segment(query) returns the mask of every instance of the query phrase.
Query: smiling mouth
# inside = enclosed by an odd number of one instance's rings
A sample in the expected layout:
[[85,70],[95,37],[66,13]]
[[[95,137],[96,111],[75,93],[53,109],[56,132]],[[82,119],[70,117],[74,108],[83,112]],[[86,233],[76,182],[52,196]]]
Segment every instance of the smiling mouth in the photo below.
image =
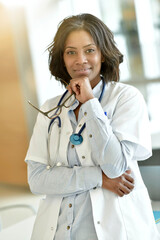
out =
[[73,70],[76,72],[85,72],[90,70],[92,68],[87,68],[85,69],[81,69]]

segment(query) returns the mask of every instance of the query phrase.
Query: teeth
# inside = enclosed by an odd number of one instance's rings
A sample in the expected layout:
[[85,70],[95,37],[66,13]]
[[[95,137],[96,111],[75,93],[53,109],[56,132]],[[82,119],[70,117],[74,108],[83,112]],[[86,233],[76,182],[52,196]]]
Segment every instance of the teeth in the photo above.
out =
[[84,72],[89,70],[89,68],[85,69],[80,69],[78,71],[78,69],[74,71],[80,72]]

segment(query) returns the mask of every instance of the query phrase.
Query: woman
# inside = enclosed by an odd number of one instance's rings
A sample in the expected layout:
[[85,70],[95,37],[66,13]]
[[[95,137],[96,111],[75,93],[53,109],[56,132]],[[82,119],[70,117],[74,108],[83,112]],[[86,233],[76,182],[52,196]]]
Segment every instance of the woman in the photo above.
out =
[[45,112],[52,109],[49,116],[52,120],[39,113],[26,158],[28,166],[29,184],[32,192],[36,194],[45,194],[46,198],[41,203],[37,216],[31,240],[59,240],[63,239],[82,240],[141,240],[160,239],[156,230],[154,219],[148,194],[143,182],[138,168],[137,161],[146,159],[151,156],[151,148],[147,111],[142,95],[134,87],[119,83],[119,65],[123,60],[123,56],[115,45],[112,33],[102,21],[90,14],[82,14],[64,19],[60,25],[53,41],[49,48],[49,67],[52,75],[69,89],[61,96],[48,100],[43,106],[41,111]]

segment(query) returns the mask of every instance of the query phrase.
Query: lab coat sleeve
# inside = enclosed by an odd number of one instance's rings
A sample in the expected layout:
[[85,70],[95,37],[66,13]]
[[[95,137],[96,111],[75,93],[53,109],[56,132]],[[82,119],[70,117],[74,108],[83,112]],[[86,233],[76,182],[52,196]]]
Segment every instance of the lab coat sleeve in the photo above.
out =
[[100,168],[96,166],[88,167],[82,167],[76,166],[72,168],[66,167],[55,167],[48,169],[47,169],[45,164],[35,162],[31,161],[27,161],[28,165],[28,180],[31,191],[35,194],[55,195],[59,195],[60,196],[65,197],[81,193],[89,190],[94,188],[101,187],[102,183],[102,172]]
[[[86,126],[90,140],[91,147],[92,151],[92,158],[96,165],[100,166],[104,173],[110,178],[115,178],[121,176],[127,169],[129,160],[131,159],[134,153],[135,148],[133,144],[129,142],[124,142],[126,141],[120,142],[118,139],[113,133],[112,129],[107,118],[103,112],[103,117],[106,121],[105,122],[101,121],[95,117],[90,119],[86,122]],[[87,116],[89,112],[90,116],[90,110],[88,112],[86,108],[87,114]],[[95,101],[97,100],[93,101],[91,102],[97,102]],[[95,108],[95,103],[94,106]]]
[[149,125],[148,122],[148,118],[145,104],[140,92],[130,90],[126,94],[119,96],[117,101],[112,118],[110,119],[105,115],[100,103],[96,98],[88,101],[82,105],[82,110],[84,114],[86,121],[86,127],[88,134],[90,137],[90,142],[92,150],[92,157],[95,163],[101,167],[108,177],[113,178],[120,176],[127,168],[129,161],[134,159],[137,160],[142,160],[148,158],[151,154],[150,136],[148,132]]
[[135,147],[136,148],[133,156],[133,160],[144,160],[148,158],[152,155],[151,136],[150,131],[150,127],[147,109],[146,104],[142,95],[138,90],[133,87],[130,87],[126,93],[122,95],[117,103],[113,117],[111,123],[112,128],[114,133],[120,141],[129,141],[134,143]]

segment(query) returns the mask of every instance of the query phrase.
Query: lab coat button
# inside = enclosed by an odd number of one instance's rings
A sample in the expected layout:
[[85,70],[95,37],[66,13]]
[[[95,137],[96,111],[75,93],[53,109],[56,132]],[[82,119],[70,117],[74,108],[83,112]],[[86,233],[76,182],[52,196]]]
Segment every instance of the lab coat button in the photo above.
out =
[[83,126],[81,125],[83,124],[79,124],[79,127]]
[[84,115],[87,116],[87,112],[84,112]]
[[53,231],[53,229],[55,228],[51,227],[51,231]]
[[70,228],[70,226],[67,226],[67,230],[71,229]]
[[92,138],[92,134],[90,134],[89,137]]
[[73,207],[72,206],[71,202],[69,205],[69,208]]
[[100,224],[100,221],[97,221],[97,224]]
[[85,156],[82,156],[82,159],[85,159]]
[[46,168],[48,170],[52,167],[49,165],[47,165]]
[[61,161],[60,163],[59,161],[56,165],[57,167],[58,165],[58,167],[62,165]]
[[74,145],[71,145],[71,148],[74,148]]

